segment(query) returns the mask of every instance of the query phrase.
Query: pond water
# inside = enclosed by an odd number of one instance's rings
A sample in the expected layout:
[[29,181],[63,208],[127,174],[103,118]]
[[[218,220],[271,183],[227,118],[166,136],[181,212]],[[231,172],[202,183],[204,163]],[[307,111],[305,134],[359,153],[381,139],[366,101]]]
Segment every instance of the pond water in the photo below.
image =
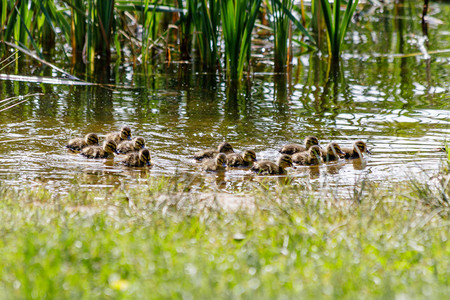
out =
[[[199,164],[189,157],[196,151],[228,140],[237,150],[254,149],[259,159],[277,160],[279,147],[290,142],[301,142],[306,135],[316,135],[323,145],[333,140],[346,147],[359,139],[366,141],[372,153],[362,160],[325,164],[318,168],[301,167],[288,170],[292,185],[350,187],[359,181],[404,181],[414,174],[424,174],[428,179],[439,171],[445,153],[436,151],[450,138],[450,29],[446,23],[428,27],[428,41],[424,40],[420,19],[414,12],[394,17],[390,6],[371,14],[363,15],[357,25],[352,25],[347,37],[340,66],[331,68],[326,57],[317,53],[298,55],[287,75],[274,74],[269,59],[270,53],[267,42],[256,43],[255,67],[249,84],[244,83],[240,89],[229,88],[221,75],[204,72],[194,65],[177,62],[156,64],[147,70],[126,65],[98,72],[96,78],[113,86],[74,86],[3,80],[0,84],[0,99],[40,92],[21,104],[0,113],[0,183],[19,187],[43,185],[54,192],[65,192],[75,184],[88,188],[106,188],[124,184],[132,185],[163,176],[193,177],[192,187],[201,190],[203,186],[213,186],[230,193],[243,192],[250,185],[259,184],[260,180],[244,170],[230,170],[223,176],[201,172]],[[64,147],[68,139],[96,131],[102,139],[107,132],[119,130],[124,124],[131,127],[133,136],[144,136],[151,151],[154,165],[151,169],[132,169],[121,166],[119,156],[113,160],[89,160],[69,152]],[[48,68],[36,66],[28,61],[21,61],[19,66],[11,66],[0,73],[55,76]],[[432,4],[433,17],[447,22],[450,18],[450,9],[448,4]]]

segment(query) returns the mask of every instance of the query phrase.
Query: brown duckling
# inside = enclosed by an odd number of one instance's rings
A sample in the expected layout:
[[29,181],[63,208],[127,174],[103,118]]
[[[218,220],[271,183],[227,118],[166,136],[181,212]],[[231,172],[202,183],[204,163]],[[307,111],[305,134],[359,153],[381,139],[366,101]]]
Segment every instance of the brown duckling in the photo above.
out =
[[151,159],[150,152],[148,149],[144,148],[145,149],[142,149],[138,152],[134,152],[128,153],[124,160],[121,162],[125,165],[131,167],[138,167],[151,166]]
[[72,150],[76,150],[79,151],[88,146],[98,146],[99,139],[98,138],[97,134],[93,133],[89,133],[83,138],[78,138],[70,139],[67,144],[66,147]]
[[220,153],[213,159],[211,158],[204,161],[203,162],[203,167],[202,165],[203,170],[208,171],[224,171],[226,167],[226,156],[224,153]]
[[234,153],[234,151],[231,145],[227,142],[224,142],[219,145],[217,149],[212,148],[199,151],[194,154],[193,158],[200,161],[206,158],[213,158],[219,153],[223,153],[227,154]]
[[112,140],[117,144],[125,140],[131,140],[131,131],[130,127],[126,126],[123,126],[120,132],[116,132],[108,133],[105,138],[107,140]]
[[319,165],[321,162],[321,150],[319,146],[317,145],[313,145],[315,146],[310,147],[308,151],[307,152],[303,152],[295,153],[292,157],[292,161],[298,164],[303,165]]
[[342,148],[342,150],[345,154],[344,158],[347,159],[354,159],[361,158],[363,157],[363,153],[366,153],[371,154],[371,153],[367,148],[366,142],[359,140],[355,142],[354,141],[353,148]]
[[314,145],[319,145],[319,141],[317,137],[313,136],[307,136],[304,141],[304,145],[296,144],[289,144],[282,147],[279,151],[280,153],[292,155],[292,154],[302,152],[309,150],[310,147]]
[[266,160],[259,161],[255,162],[251,170],[252,171],[258,174],[263,175],[284,175],[288,172],[286,172],[285,168],[289,167],[293,167],[293,164],[292,159],[290,155],[282,154],[278,159],[277,163],[276,163]]
[[131,141],[122,141],[117,147],[117,149],[118,153],[125,154],[131,152],[136,152],[145,147],[145,139],[141,137],[136,137]]
[[104,142],[103,147],[99,146],[89,146],[82,149],[81,154],[82,155],[87,157],[88,158],[110,158],[114,156],[114,153],[117,153],[117,146],[115,142],[111,140],[108,140]]
[[256,155],[255,151],[251,150],[245,150],[244,152],[240,154],[232,153],[226,155],[226,162],[228,166],[233,167],[251,167],[256,160]]
[[325,150],[323,149],[321,149],[321,156],[324,162],[336,161],[340,158],[344,156],[345,156],[345,154],[341,149],[341,148],[337,143],[333,142],[328,144]]

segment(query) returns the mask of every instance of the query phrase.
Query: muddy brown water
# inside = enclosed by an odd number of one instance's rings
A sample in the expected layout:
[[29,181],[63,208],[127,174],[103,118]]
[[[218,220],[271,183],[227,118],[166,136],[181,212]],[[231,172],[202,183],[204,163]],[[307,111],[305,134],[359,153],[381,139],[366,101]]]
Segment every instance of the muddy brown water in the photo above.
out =
[[[197,66],[176,63],[153,66],[151,74],[125,65],[117,69],[108,70],[106,81],[116,87],[58,85],[0,80],[0,99],[35,93],[42,93],[17,106],[0,113],[0,184],[21,187],[43,186],[55,192],[66,192],[75,184],[85,188],[108,188],[123,184],[133,185],[164,176],[195,177],[191,184],[201,192],[203,186],[211,186],[230,193],[244,192],[249,186],[262,183],[246,170],[229,170],[222,176],[204,173],[190,156],[196,151],[228,140],[237,151],[255,149],[258,159],[277,160],[279,147],[290,142],[301,142],[306,135],[316,135],[325,146],[330,140],[349,147],[356,140],[365,140],[372,154],[361,160],[324,164],[318,168],[302,167],[287,170],[292,184],[320,186],[349,187],[362,180],[374,182],[405,181],[415,175],[426,180],[439,172],[446,154],[436,151],[450,138],[450,31],[447,23],[428,28],[429,41],[422,41],[423,31],[415,15],[394,18],[388,14],[375,14],[362,21],[348,33],[339,67],[330,68],[325,56],[306,54],[297,56],[292,69],[286,75],[274,74],[271,65],[265,60],[263,47],[255,58],[258,62],[251,77],[251,84],[239,89],[228,88],[222,75],[203,72]],[[63,147],[68,139],[94,132],[103,137],[107,132],[119,130],[122,125],[131,126],[133,136],[144,136],[151,151],[154,166],[150,169],[133,169],[122,166],[118,157],[112,160],[90,160],[69,152]],[[449,5],[441,3],[433,7],[438,10],[433,17],[450,20]],[[44,75],[44,70],[30,68],[27,61],[24,66],[8,71]],[[430,54],[421,53],[424,45]]]

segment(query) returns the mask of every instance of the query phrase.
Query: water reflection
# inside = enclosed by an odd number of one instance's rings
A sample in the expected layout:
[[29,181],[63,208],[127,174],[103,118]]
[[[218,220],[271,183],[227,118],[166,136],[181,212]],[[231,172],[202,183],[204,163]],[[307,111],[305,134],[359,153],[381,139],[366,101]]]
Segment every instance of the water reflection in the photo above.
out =
[[[385,9],[394,16],[374,15],[381,22],[370,22],[362,15],[359,26],[353,27],[346,38],[342,59],[336,64],[331,64],[326,55],[308,54],[298,57],[299,64],[293,67],[292,74],[281,75],[267,72],[270,66],[265,66],[240,88],[226,85],[220,73],[199,73],[195,66],[187,64],[157,64],[134,68],[126,65],[115,68],[96,68],[92,75],[105,86],[62,86],[18,82],[0,81],[0,99],[37,92],[44,94],[0,114],[0,179],[17,186],[45,183],[48,187],[58,191],[67,190],[74,177],[85,186],[118,186],[126,182],[128,186],[165,176],[189,177],[186,183],[191,191],[201,191],[203,185],[231,193],[240,193],[253,186],[277,186],[283,183],[303,185],[319,181],[329,181],[330,185],[349,186],[364,175],[369,181],[404,180],[406,172],[437,172],[443,154],[433,150],[448,140],[450,122],[448,100],[448,57],[436,53],[428,59],[406,55],[418,51],[414,36],[426,35],[416,21],[414,13],[399,1]],[[348,147],[357,139],[368,141],[375,152],[366,159],[324,164],[318,167],[290,169],[287,177],[257,177],[245,170],[230,170],[222,174],[203,174],[189,156],[197,151],[227,140],[238,150],[256,149],[258,159],[277,160],[279,147],[289,142],[301,142],[306,135],[317,135],[323,144],[333,141]],[[119,158],[107,161],[93,161],[68,153],[63,147],[69,138],[96,131],[103,139],[105,133],[119,128],[124,125],[130,125],[134,135],[146,138],[155,166],[151,169],[135,170],[122,166]],[[438,29],[428,29],[427,51],[450,48],[446,33]],[[42,75],[49,74],[48,68],[28,68],[25,60],[12,71]],[[443,19],[449,14],[448,9],[442,8]],[[81,63],[76,74],[86,72]],[[118,84],[114,88],[106,84]]]

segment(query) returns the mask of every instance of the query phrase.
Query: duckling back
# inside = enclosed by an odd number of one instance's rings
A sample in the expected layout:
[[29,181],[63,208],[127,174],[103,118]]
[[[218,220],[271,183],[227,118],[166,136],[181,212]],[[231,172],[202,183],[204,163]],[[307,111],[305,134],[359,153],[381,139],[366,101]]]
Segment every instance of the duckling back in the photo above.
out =
[[209,149],[201,150],[194,153],[193,158],[199,161],[201,161],[205,159],[211,159],[215,157],[219,152],[216,150],[218,149],[210,148]]
[[346,155],[345,154],[341,149],[341,148],[337,143],[333,142],[329,143],[325,149],[321,149],[321,156],[324,162],[328,162],[335,161],[339,160],[341,156],[342,157]]
[[293,144],[288,144],[282,147],[279,151],[280,153],[285,154],[291,155],[297,153],[306,151],[306,147],[302,145],[291,143]]
[[140,137],[136,137],[131,141],[126,140],[121,142],[117,147],[118,154],[119,153],[124,154],[135,151],[139,151],[139,150],[144,148],[145,146],[145,141],[144,139]]
[[138,152],[132,152],[128,153],[122,163],[127,166],[132,167],[138,167],[151,166],[151,160],[150,151],[147,149],[142,149]]
[[226,159],[227,157],[227,161],[226,164],[231,167],[249,167],[253,165],[254,161],[256,161],[256,153],[252,150],[246,150],[243,153],[239,154],[233,153],[227,154]]
[[196,152],[193,156],[193,158],[200,161],[204,159],[208,159],[216,157],[218,153],[223,153],[227,154],[234,153],[234,151],[231,145],[227,142],[224,142],[219,145],[217,149],[211,148],[203,150]]
[[313,136],[307,136],[304,141],[304,145],[296,144],[294,143],[283,146],[279,151],[280,153],[285,154],[292,155],[296,153],[303,152],[309,150],[310,147],[315,145],[319,145],[319,141],[317,137]]
[[278,162],[276,163],[266,160],[259,161],[255,162],[251,169],[251,171],[261,175],[283,175],[287,174],[286,170],[283,168],[287,167],[291,167],[292,165],[292,160],[290,155],[283,154],[278,158]]
[[88,146],[93,146],[97,145],[98,147],[98,136],[94,133],[89,133],[83,138],[78,138],[70,139],[67,144],[66,147],[72,150],[74,150],[79,151]]
[[292,157],[292,161],[298,164],[303,165],[319,165],[321,162],[321,149],[316,145],[314,146],[313,146],[306,152],[295,153]]
[[211,171],[215,172],[220,171],[225,171],[226,156],[224,153],[220,153],[213,159],[208,159],[204,161],[203,160],[202,169],[206,171]]
[[82,149],[80,154],[88,158],[110,158],[114,157],[114,153],[116,152],[116,143],[113,141],[105,141],[103,147],[97,146],[89,146]]
[[370,151],[367,148],[367,146],[365,142],[361,141],[356,141],[353,146],[353,148],[342,148],[342,150],[345,154],[344,158],[347,159],[356,159],[361,158],[363,157],[363,153],[369,153],[370,155]]
[[82,149],[80,154],[88,158],[106,158],[110,157],[110,154],[104,151],[103,147],[99,146],[89,146]]
[[109,133],[106,135],[105,140],[111,140],[118,144],[123,141],[127,140],[131,140],[131,129],[127,126],[126,126],[122,128],[120,132],[115,132]]
[[283,175],[286,173],[284,169],[279,167],[276,163],[266,160],[262,160],[257,162],[252,166],[251,171],[260,175]]

